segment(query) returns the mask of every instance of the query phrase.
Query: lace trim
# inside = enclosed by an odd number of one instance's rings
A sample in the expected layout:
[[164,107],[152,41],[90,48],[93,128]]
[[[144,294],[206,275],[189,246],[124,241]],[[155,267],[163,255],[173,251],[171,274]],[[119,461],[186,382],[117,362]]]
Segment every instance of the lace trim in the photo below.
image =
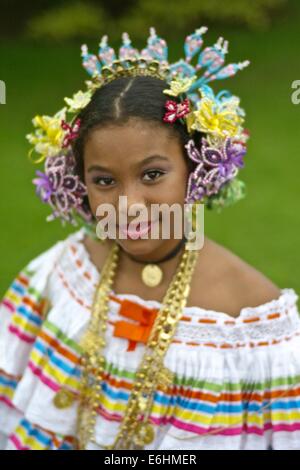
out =
[[259,346],[265,346],[278,343],[296,336],[300,335],[300,318],[296,309],[289,311],[286,315],[278,317],[272,321],[261,321],[255,324],[242,324],[236,325],[231,328],[226,328],[222,325],[200,325],[195,322],[189,323],[180,322],[175,339],[188,343],[192,341],[198,344],[204,342],[208,342],[220,347],[239,347],[248,346],[252,347]]

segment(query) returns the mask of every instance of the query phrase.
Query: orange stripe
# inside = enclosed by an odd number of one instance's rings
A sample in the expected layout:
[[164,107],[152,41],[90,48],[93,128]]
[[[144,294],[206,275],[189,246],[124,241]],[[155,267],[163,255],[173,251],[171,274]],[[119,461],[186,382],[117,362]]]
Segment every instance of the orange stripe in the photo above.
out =
[[282,315],[279,313],[273,313],[275,314],[271,314],[267,316],[267,319],[271,319],[269,320],[273,319],[278,318]]
[[24,276],[21,274],[20,273],[17,277],[17,280],[22,284],[26,286],[30,285],[29,284],[29,279]]
[[77,248],[73,245],[71,244],[70,246],[71,250],[74,254],[77,253]]
[[50,337],[45,331],[41,330],[38,336],[46,341],[48,345],[53,346],[55,349],[57,351],[64,357],[68,359],[74,364],[78,364],[80,361],[80,357],[78,357],[74,354],[72,353],[68,350],[63,347],[59,341],[55,338]]
[[199,323],[212,324],[216,324],[217,322],[216,320],[210,319],[199,319],[198,321]]
[[192,320],[192,318],[187,316],[182,316],[180,320],[188,322],[191,322]]
[[10,379],[14,379],[18,380],[21,379],[22,375],[12,375],[8,374],[2,369],[0,369],[0,374],[5,376],[6,378]]
[[[260,394],[256,392],[253,393],[248,391],[243,393],[243,396],[245,400],[249,400],[251,397],[251,400],[256,400],[261,402],[266,399],[280,398],[283,394],[283,390],[274,390],[270,392],[269,390],[264,390],[263,394]],[[296,388],[292,388],[289,390],[287,394],[284,395],[284,397],[299,397],[300,391],[300,386]],[[284,392],[287,392],[286,389]]]
[[41,316],[42,312],[42,307],[43,303],[42,299],[39,304],[38,304],[34,302],[28,297],[24,296],[26,297],[23,297],[23,303],[26,305],[30,306],[32,310],[40,316]]
[[252,317],[254,318],[244,319],[243,322],[245,323],[247,323],[258,322],[262,320],[258,317]]
[[73,290],[72,290],[64,277],[63,273],[58,270],[56,264],[56,268],[58,272],[59,277],[60,277],[63,284],[65,286],[69,293],[74,299],[77,303],[83,306],[87,309],[89,310],[91,309],[91,305],[86,304],[83,300],[76,296],[76,295]]

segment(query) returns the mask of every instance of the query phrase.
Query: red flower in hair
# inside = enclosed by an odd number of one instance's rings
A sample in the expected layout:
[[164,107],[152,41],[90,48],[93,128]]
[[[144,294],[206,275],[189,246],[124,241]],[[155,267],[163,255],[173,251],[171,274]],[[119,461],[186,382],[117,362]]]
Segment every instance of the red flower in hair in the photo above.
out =
[[174,123],[177,119],[182,118],[187,114],[191,111],[190,110],[189,101],[187,97],[183,102],[179,103],[175,101],[171,100],[167,100],[165,104],[165,109],[166,107],[167,111],[164,116],[163,119],[165,122]]
[[71,126],[66,122],[63,119],[61,122],[61,126],[63,130],[67,130],[68,132],[64,137],[62,145],[62,148],[68,147],[68,146],[73,139],[77,138],[79,134],[78,134],[80,127],[81,122],[80,119],[77,119],[74,124],[75,125]]

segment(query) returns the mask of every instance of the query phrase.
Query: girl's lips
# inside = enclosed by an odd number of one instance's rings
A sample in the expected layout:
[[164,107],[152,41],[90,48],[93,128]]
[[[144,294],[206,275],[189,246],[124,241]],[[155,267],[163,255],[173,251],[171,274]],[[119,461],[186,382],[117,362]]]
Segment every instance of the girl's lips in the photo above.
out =
[[122,225],[124,226],[119,226],[120,231],[127,237],[132,238],[138,238],[143,235],[149,232],[151,226],[156,222],[150,221],[147,222],[143,222],[136,224],[133,228],[132,225],[134,224]]

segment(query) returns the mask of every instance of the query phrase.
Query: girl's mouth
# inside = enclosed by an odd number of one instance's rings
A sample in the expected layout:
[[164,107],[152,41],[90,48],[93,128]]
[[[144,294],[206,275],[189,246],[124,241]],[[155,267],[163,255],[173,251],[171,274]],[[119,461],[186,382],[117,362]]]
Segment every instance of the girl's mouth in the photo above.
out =
[[146,221],[148,222],[143,222],[135,224],[133,222],[127,225],[119,226],[119,229],[122,234],[127,238],[136,239],[148,233],[155,222],[153,221]]

